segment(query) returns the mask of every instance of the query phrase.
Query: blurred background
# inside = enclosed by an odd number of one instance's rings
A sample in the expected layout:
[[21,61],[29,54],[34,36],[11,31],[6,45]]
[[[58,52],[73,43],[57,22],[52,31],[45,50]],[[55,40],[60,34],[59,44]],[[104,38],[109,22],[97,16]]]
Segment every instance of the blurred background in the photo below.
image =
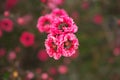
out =
[[[0,80],[120,80],[120,0],[0,0]],[[71,57],[67,58],[63,57],[58,60],[54,60],[54,59],[49,57],[46,52],[45,49],[44,42],[47,37],[47,33],[40,33],[36,27],[38,18],[43,15],[50,13],[53,8],[59,8],[63,9],[68,13],[70,17],[72,17],[79,28],[78,33],[77,31],[76,35],[79,40],[80,45],[78,51],[77,49],[76,54]],[[31,34],[30,35],[34,36],[34,43],[32,46],[28,47],[22,44],[21,40],[21,36],[24,32],[28,32]]]

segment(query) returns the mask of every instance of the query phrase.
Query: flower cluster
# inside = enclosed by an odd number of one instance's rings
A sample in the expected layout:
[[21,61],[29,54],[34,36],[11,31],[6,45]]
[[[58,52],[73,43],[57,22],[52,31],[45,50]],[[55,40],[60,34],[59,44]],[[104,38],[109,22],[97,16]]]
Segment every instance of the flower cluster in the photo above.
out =
[[52,57],[57,60],[62,56],[67,57],[69,57],[73,55],[78,47],[79,43],[77,37],[73,34],[77,32],[78,28],[74,22],[72,18],[69,17],[65,10],[61,9],[55,9],[49,14],[47,14],[43,16],[38,19],[37,27],[40,32],[44,32],[49,33],[46,40],[45,39],[45,44],[46,50],[49,56]]

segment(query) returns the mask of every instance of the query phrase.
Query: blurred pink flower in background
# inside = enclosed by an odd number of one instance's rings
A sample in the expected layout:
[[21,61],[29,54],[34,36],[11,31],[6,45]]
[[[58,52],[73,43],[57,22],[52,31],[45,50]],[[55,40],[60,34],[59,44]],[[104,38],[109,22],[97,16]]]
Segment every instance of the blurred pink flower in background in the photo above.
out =
[[11,19],[7,18],[2,18],[4,19],[0,20],[0,28],[4,31],[8,32],[12,32],[13,28],[13,21]]
[[96,24],[101,24],[103,21],[103,16],[99,14],[96,14],[93,18],[93,22]]
[[34,73],[32,72],[28,72],[27,75],[28,80],[29,79],[33,79],[34,77]]
[[48,74],[46,73],[42,73],[41,76],[42,79],[44,80],[48,79]]
[[50,67],[48,71],[51,75],[56,75],[57,73],[57,69],[54,67]]
[[27,32],[23,32],[20,37],[20,42],[26,47],[32,46],[34,43],[35,37],[33,33]]
[[58,6],[63,4],[64,0],[48,0],[47,6],[51,9],[54,9],[58,7]]
[[6,0],[5,7],[6,10],[10,10],[12,8],[17,4],[19,0]]
[[84,10],[87,10],[89,7],[89,2],[87,1],[83,1],[85,2],[82,2],[81,8]]
[[44,32],[49,33],[52,22],[53,19],[51,15],[44,15],[46,16],[41,16],[38,20],[37,27],[40,32]]
[[32,15],[28,14],[27,15],[17,18],[17,23],[20,25],[25,25],[29,24],[32,19]]
[[52,16],[54,17],[67,16],[68,16],[67,12],[63,9],[55,8],[57,9],[53,9],[51,13]]
[[47,54],[46,50],[41,50],[39,51],[37,56],[39,60],[44,62],[48,60],[49,58],[48,54]]
[[10,16],[10,12],[8,11],[4,11],[4,16],[6,17]]
[[8,60],[12,60],[16,59],[16,53],[13,51],[11,51],[8,55]]
[[115,56],[119,56],[120,54],[120,48],[119,47],[115,47],[117,48],[114,48],[113,53]]
[[65,65],[60,65],[58,68],[58,72],[61,74],[66,74],[68,71],[68,67]]
[[6,50],[4,48],[0,48],[0,57],[2,57],[6,54]]

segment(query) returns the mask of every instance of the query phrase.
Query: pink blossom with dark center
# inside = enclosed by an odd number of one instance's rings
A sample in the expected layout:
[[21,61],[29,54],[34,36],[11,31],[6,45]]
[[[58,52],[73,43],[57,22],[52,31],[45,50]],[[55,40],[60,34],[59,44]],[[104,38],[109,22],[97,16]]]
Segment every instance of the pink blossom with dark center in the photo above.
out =
[[46,16],[41,16],[38,20],[37,27],[40,32],[44,32],[49,33],[50,31],[50,29],[53,19],[51,15],[44,15]]
[[74,22],[72,18],[66,16],[63,16],[55,18],[53,23],[52,26],[51,30],[50,30],[52,34],[58,34],[69,33],[69,32],[73,33],[77,32],[78,28]]
[[45,44],[46,50],[49,56],[55,58],[53,59],[58,60],[62,55],[62,54],[59,48],[59,43],[58,38],[57,38],[54,36],[50,34],[48,34],[46,41],[45,39]]
[[102,15],[98,14],[96,14],[93,18],[93,22],[96,24],[101,24],[103,22],[103,18]]
[[20,37],[20,42],[26,47],[32,46],[34,44],[34,40],[35,38],[34,34],[33,34],[29,32],[23,32],[21,36]]
[[44,62],[48,60],[49,57],[46,51],[47,50],[41,50],[39,51],[37,56],[39,60]]
[[66,57],[69,57],[76,53],[77,48],[78,50],[79,43],[77,37],[72,33],[66,33],[68,34],[64,34],[60,35],[60,39],[59,37],[60,41],[60,48],[62,51],[62,55]]
[[67,12],[63,9],[55,8],[57,9],[53,9],[51,13],[52,16],[54,17],[67,16],[68,16]]
[[8,18],[3,18],[5,19],[0,20],[0,27],[3,31],[10,32],[13,30],[13,21],[12,20]]

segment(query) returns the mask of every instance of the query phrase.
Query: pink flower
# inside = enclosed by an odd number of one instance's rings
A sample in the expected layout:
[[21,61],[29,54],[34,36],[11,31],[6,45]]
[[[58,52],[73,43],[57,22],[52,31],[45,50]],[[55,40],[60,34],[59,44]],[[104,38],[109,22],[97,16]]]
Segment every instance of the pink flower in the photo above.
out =
[[56,6],[58,6],[62,4],[63,4],[64,0],[48,0],[47,6],[51,9],[54,9],[58,7]]
[[69,57],[76,53],[76,51],[78,48],[79,44],[78,40],[74,34],[72,33],[66,33],[68,34],[64,34],[60,35],[60,39],[59,37],[60,41],[60,45],[61,43],[60,49],[61,49],[63,54],[62,55],[66,57]]
[[3,57],[5,55],[6,51],[4,48],[0,48],[0,57]]
[[66,65],[62,65],[58,67],[58,70],[60,74],[66,74],[68,71],[68,69]]
[[57,9],[53,9],[53,12],[52,10],[51,14],[53,17],[57,17],[58,15],[58,17],[63,16],[68,16],[67,12],[63,9],[55,8]]
[[58,38],[57,38],[54,36],[50,34],[48,34],[46,41],[45,39],[45,44],[46,50],[49,56],[55,58],[53,59],[58,60],[62,55],[61,51],[59,49],[59,43]]
[[27,75],[28,80],[29,79],[33,79],[34,77],[34,76],[33,72],[28,72]]
[[6,0],[6,2],[5,6],[6,10],[9,10],[15,6],[18,2],[18,0]]
[[52,2],[54,4],[59,5],[63,4],[64,0],[48,0],[48,2]]
[[39,51],[37,56],[39,60],[44,62],[48,60],[48,55],[46,51],[45,50],[41,50]]
[[72,18],[66,16],[63,16],[55,18],[53,23],[52,26],[51,30],[50,30],[52,34],[59,34],[71,32],[73,33],[77,32],[78,28],[74,22]]
[[20,37],[20,42],[26,47],[32,46],[34,43],[34,39],[35,37],[33,36],[35,35],[29,32],[23,32],[21,36]]
[[17,20],[17,23],[20,25],[28,25],[26,24],[30,23],[31,19],[32,21],[32,16],[29,14],[26,15],[21,17],[20,16]]
[[101,24],[103,20],[103,19],[102,15],[98,14],[93,17],[93,22],[96,24]]
[[42,73],[41,76],[42,79],[44,80],[48,79],[48,74],[46,73]]
[[113,54],[116,56],[119,56],[120,54],[120,48],[118,47],[117,47],[113,50]]
[[44,32],[49,33],[49,32],[52,22],[53,19],[51,15],[44,15],[46,16],[41,16],[38,20],[37,27],[40,32]]
[[85,10],[89,8],[89,2],[86,1],[82,3],[81,8]]
[[14,60],[16,57],[16,53],[13,51],[11,51],[8,56],[9,61],[10,60]]
[[12,20],[8,19],[10,18],[5,18],[1,20],[0,21],[0,28],[3,30],[7,32],[11,32],[13,29],[13,24]]
[[9,11],[5,11],[4,14],[5,18],[6,17],[10,16],[10,12]]
[[56,75],[57,73],[57,71],[55,67],[50,67],[48,71],[51,75]]
[[57,6],[57,5],[51,2],[48,2],[47,4],[48,8],[50,8],[52,10],[58,7]]

